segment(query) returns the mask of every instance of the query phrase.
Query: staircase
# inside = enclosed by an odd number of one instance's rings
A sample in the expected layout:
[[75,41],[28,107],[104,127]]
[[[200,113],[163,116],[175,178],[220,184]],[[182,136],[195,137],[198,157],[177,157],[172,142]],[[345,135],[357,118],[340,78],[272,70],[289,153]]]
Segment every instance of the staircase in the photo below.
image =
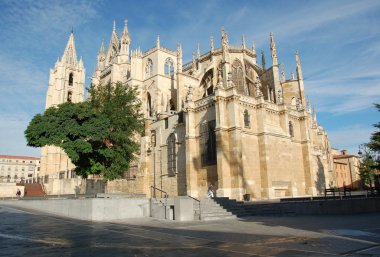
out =
[[213,199],[205,198],[204,199],[200,199],[200,202],[195,202],[194,200],[194,220],[201,220],[206,221],[213,220],[234,219],[237,217],[233,214],[225,209]]
[[42,196],[46,195],[46,194],[43,189],[43,186],[39,183],[30,183],[32,184],[26,183],[28,184],[24,184],[25,188],[25,197],[34,196]]
[[213,199],[217,203],[225,209],[238,217],[255,216],[295,216],[295,211],[286,203],[252,203],[248,204],[242,201],[237,201],[233,199],[229,199],[228,197],[219,197]]

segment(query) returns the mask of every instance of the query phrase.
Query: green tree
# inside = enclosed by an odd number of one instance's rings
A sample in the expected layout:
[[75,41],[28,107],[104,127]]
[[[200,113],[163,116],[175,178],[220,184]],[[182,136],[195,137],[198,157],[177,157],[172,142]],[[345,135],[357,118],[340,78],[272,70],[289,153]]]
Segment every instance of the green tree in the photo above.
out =
[[47,109],[44,114],[38,114],[32,119],[25,132],[25,135],[29,146],[38,147],[49,145],[57,146],[63,149],[76,167],[75,171],[79,175],[86,177],[90,174],[100,174],[109,180],[120,178],[129,167],[139,149],[139,135],[142,133],[144,125],[142,117],[139,111],[141,104],[138,99],[136,90],[126,85],[119,83],[113,85],[109,84],[88,90],[91,96],[90,100],[82,103],[66,103]]
[[362,182],[364,186],[372,186],[375,180],[376,163],[374,159],[374,155],[373,152],[366,148],[365,148],[363,153],[361,157],[360,168],[359,166],[360,177]]
[[[370,141],[367,145],[371,150],[378,152],[380,152],[380,123],[379,121],[378,123],[373,125],[375,128],[379,129],[379,130],[374,132],[371,136]],[[380,104],[375,104],[375,106],[378,110],[380,113]]]

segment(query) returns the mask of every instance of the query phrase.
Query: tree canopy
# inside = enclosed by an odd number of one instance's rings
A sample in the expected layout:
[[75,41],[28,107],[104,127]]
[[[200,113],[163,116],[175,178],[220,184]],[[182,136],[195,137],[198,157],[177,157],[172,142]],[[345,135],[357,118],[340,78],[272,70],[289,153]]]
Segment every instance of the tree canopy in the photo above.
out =
[[25,132],[28,146],[39,147],[53,145],[62,148],[76,167],[75,171],[79,175],[86,177],[90,174],[101,174],[108,180],[120,178],[129,167],[139,149],[139,134],[143,132],[144,125],[140,109],[141,104],[137,97],[137,93],[135,89],[121,83],[109,84],[89,89],[90,97],[88,101],[80,103],[72,103],[68,102],[48,109],[42,114],[38,114],[32,119]]
[[[376,152],[380,152],[380,126],[380,122],[376,123],[378,124],[374,124],[374,127],[378,129],[379,129],[379,130],[374,132],[371,136],[370,141],[367,145],[370,149]],[[380,113],[380,104],[375,104],[375,106],[378,110]]]

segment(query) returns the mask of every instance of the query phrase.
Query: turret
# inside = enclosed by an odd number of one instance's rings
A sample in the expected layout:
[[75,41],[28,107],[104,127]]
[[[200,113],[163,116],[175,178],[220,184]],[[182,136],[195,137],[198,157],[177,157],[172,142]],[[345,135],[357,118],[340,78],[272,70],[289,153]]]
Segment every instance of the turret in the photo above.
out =
[[104,43],[102,40],[102,43],[98,53],[97,60],[97,70],[101,71],[103,70],[105,66],[105,62],[106,56],[104,48]]
[[277,54],[276,45],[274,39],[273,33],[271,31],[270,36],[270,46],[272,58],[272,64],[273,66],[277,66],[278,65]]
[[266,69],[266,65],[265,60],[264,51],[265,50],[261,49],[262,64],[262,67],[265,72]]
[[105,64],[107,67],[118,54],[120,50],[120,44],[118,36],[116,30],[116,23],[114,20],[113,29],[108,47]]
[[128,59],[129,57],[129,50],[131,41],[130,36],[128,30],[127,24],[127,20],[125,20],[123,32],[121,39],[120,54],[121,55],[126,55]]
[[299,84],[300,98],[303,105],[305,104],[304,86],[302,71],[301,64],[299,56],[298,49],[295,54],[296,62],[296,69],[298,84]]
[[222,60],[223,78],[223,84],[226,89],[228,86],[228,78],[230,70],[230,64],[229,49],[229,45],[228,36],[223,27],[221,30],[222,38],[221,37],[222,48]]

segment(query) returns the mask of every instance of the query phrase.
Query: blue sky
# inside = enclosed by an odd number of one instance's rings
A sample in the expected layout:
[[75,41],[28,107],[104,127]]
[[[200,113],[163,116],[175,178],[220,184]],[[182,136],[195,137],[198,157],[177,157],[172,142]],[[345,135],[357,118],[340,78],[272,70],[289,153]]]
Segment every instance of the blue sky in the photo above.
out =
[[0,154],[40,156],[40,149],[27,147],[23,132],[33,116],[44,111],[45,98],[48,85],[49,70],[63,52],[72,27],[74,31],[77,54],[83,58],[86,69],[86,84],[88,85],[96,63],[96,56],[102,40],[108,45],[114,20],[116,20],[118,32],[122,32],[123,21],[127,19],[132,41],[131,50],[140,47],[144,52],[154,45],[159,33],[161,44],[174,50],[178,41],[182,44],[185,63],[191,60],[191,55],[199,42],[201,52],[208,51],[210,35],[214,37],[215,45],[220,46],[220,30],[223,26],[229,35],[230,44],[240,45],[243,33],[249,46],[254,38],[257,49],[264,49],[266,55],[267,63],[271,63],[269,47],[269,33],[273,32],[276,40],[279,62],[284,64],[287,77],[295,70],[294,52],[299,49],[305,81],[305,89],[316,109],[319,124],[325,128],[334,147],[347,149],[352,153],[357,152],[357,145],[368,141],[370,134],[374,131],[373,124],[379,121],[380,116],[373,106],[375,102],[380,103],[380,1],[370,0],[351,1],[346,0],[308,1],[251,1],[236,0],[226,1],[207,1],[203,0],[181,1],[168,0],[158,1],[77,1],[1,0],[0,8]]

